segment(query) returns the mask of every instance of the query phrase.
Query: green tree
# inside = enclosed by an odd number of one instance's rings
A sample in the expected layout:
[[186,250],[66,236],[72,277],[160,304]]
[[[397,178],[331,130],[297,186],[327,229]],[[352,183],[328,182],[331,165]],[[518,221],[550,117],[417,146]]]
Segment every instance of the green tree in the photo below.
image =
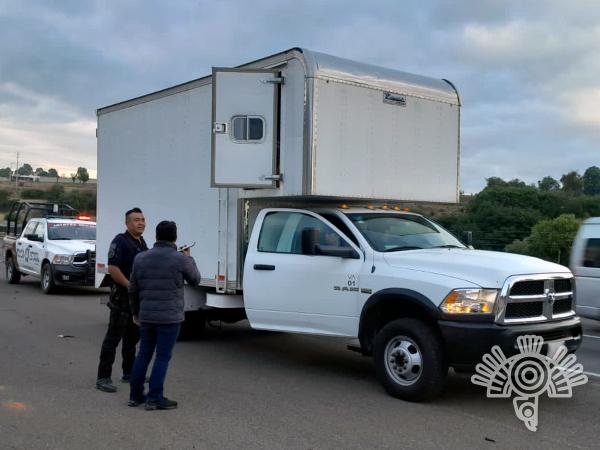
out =
[[526,187],[527,185],[525,182],[517,178],[516,178],[507,182],[508,187],[509,186],[518,187]]
[[65,190],[63,186],[59,184],[54,184],[47,192],[47,198],[49,201],[58,202],[62,202],[65,194]]
[[12,170],[8,167],[0,169],[0,177],[9,178],[10,178],[12,174]]
[[4,209],[8,209],[9,206],[11,202],[10,197],[10,192],[5,190],[0,190],[0,210]]
[[525,238],[521,240],[518,239],[509,244],[505,248],[505,252],[520,254],[525,255],[529,255],[529,239]]
[[586,169],[583,176],[583,190],[584,194],[589,195],[600,195],[600,169],[596,166],[591,166]]
[[32,166],[29,164],[24,164],[24,165],[20,167],[17,171],[18,174],[21,175],[33,175],[34,172]]
[[572,244],[579,227],[581,223],[571,214],[564,214],[554,219],[546,219],[541,221],[532,228],[531,234],[527,239],[529,254],[535,256],[551,261],[566,265],[568,264]]
[[491,177],[486,179],[487,185],[486,187],[492,188],[497,187],[503,187],[507,186],[507,182],[501,178],[499,177]]
[[34,173],[37,176],[46,177],[48,176],[48,172],[46,172],[43,168],[39,167],[41,168],[37,168]]
[[59,175],[56,169],[52,168],[51,167],[48,171],[48,175],[49,177],[53,177],[57,179],[58,182],[59,176]]
[[72,173],[70,174],[70,178],[71,178],[73,183],[75,183],[75,181],[76,181],[78,177],[77,178],[77,173]]
[[560,190],[560,184],[557,180],[550,176],[545,176],[542,180],[538,181],[538,188],[540,191],[547,192],[555,192]]
[[560,180],[563,186],[563,191],[570,195],[580,195],[583,191],[583,178],[579,175],[577,171],[572,171],[563,175]]
[[78,167],[76,176],[82,183],[86,183],[89,179],[89,175],[87,169],[83,167]]

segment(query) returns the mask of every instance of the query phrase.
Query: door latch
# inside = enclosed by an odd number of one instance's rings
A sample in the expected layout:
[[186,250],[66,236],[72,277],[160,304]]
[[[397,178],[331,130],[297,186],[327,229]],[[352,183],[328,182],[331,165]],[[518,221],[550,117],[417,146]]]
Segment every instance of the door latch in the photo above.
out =
[[227,131],[227,124],[225,123],[215,122],[213,126],[213,133],[217,134],[218,133],[226,133]]
[[262,83],[267,84],[284,84],[284,77],[274,77],[276,78],[265,79],[261,80]]
[[264,180],[273,181],[282,181],[283,179],[283,175],[281,174],[276,174],[272,175],[264,175],[261,177],[260,178]]

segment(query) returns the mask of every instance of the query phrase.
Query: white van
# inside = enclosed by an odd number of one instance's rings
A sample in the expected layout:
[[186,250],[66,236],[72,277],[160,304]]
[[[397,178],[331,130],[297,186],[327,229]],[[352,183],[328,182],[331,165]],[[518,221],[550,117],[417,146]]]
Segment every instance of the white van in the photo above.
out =
[[577,312],[580,316],[595,319],[600,319],[600,217],[586,219],[580,228],[574,242],[570,260],[570,267],[576,279],[577,305]]

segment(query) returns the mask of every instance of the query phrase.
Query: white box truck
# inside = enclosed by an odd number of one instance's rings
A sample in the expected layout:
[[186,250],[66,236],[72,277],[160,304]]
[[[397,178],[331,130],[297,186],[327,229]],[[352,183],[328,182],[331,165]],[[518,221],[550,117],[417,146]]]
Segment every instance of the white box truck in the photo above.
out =
[[201,287],[186,291],[186,307],[191,324],[201,328],[206,317],[230,322],[247,318],[252,328],[358,339],[355,349],[374,357],[377,374],[387,391],[398,398],[421,401],[441,393],[449,368],[470,369],[496,343],[509,355],[517,352],[516,339],[521,334],[538,334],[552,344],[563,343],[573,352],[581,342],[581,324],[575,313],[573,277],[567,268],[530,257],[473,250],[428,218],[402,210],[406,201],[456,203],[459,199],[459,136],[460,102],[458,92],[449,81],[423,77],[296,48],[233,68],[214,68],[212,75],[98,110],[97,286],[106,282],[108,245],[115,234],[123,230],[123,212],[136,205],[144,209],[149,227],[145,237],[151,242],[155,223],[167,219],[178,222],[180,243],[198,242],[192,253],[202,274]]

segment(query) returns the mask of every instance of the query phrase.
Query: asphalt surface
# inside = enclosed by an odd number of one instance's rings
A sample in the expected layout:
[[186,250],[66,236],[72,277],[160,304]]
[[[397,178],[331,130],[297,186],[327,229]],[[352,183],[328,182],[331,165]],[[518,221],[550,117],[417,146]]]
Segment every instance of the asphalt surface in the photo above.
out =
[[[101,300],[105,293],[93,290],[65,291],[56,296],[43,296],[36,281],[24,279],[21,285],[8,285],[4,279],[4,266],[0,266],[0,449],[184,449],[241,448],[246,449],[413,448],[465,448],[488,449],[513,448],[597,448],[600,436],[597,414],[600,408],[600,377],[590,376],[589,384],[575,388],[573,398],[540,400],[538,432],[529,432],[515,416],[511,400],[487,399],[483,388],[471,384],[469,376],[450,373],[448,389],[442,397],[430,403],[410,404],[387,396],[376,380],[370,359],[345,350],[345,340],[252,331],[246,322],[208,330],[203,340],[177,343],[167,379],[165,395],[179,401],[178,410],[154,411],[127,407],[128,385],[119,383],[120,391],[111,395],[94,389],[98,355],[109,312]],[[587,372],[600,373],[600,338],[587,337],[578,356]],[[585,321],[586,335],[600,337],[600,323]],[[120,377],[120,357],[112,378]]]

